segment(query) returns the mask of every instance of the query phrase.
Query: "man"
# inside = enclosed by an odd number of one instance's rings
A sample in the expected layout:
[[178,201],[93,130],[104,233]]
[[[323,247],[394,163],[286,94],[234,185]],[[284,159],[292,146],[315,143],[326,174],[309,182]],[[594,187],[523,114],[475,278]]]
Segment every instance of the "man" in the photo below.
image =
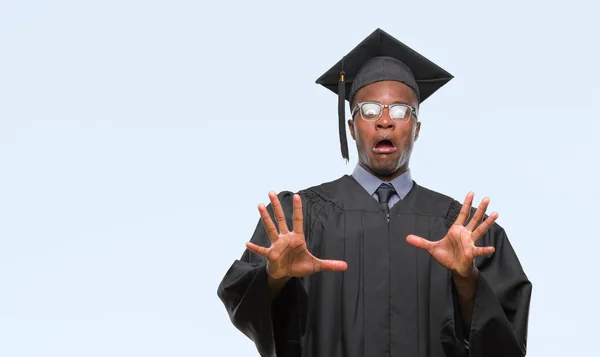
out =
[[359,162],[352,174],[299,192],[269,193],[271,206],[259,205],[261,219],[242,257],[232,265],[218,288],[218,294],[236,327],[254,341],[261,356],[349,357],[448,356],[508,357],[525,355],[529,306],[532,286],[524,273],[503,229],[496,222],[497,214],[484,215],[490,200],[484,199],[476,210],[472,208],[473,194],[469,193],[462,204],[448,197],[422,187],[412,180],[409,168],[411,151],[420,131],[418,108],[423,101],[453,77],[448,73],[378,28],[316,82],[339,94],[340,131],[343,157],[348,158],[345,136],[344,101],[350,102],[351,116],[348,125],[359,152]]

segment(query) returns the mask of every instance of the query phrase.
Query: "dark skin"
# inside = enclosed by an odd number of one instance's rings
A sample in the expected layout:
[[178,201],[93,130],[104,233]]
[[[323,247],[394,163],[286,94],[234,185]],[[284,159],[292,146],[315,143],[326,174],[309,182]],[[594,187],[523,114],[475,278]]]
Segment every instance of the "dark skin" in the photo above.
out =
[[[406,172],[409,166],[409,161],[415,142],[418,138],[421,124],[413,118],[409,123],[396,123],[390,119],[387,108],[381,116],[375,123],[360,119],[360,114],[356,113],[354,118],[348,121],[349,129],[352,137],[356,142],[360,165],[366,170],[385,181],[390,181]],[[352,109],[356,103],[367,101],[373,101],[385,104],[403,103],[418,108],[418,104],[416,96],[410,88],[402,83],[393,81],[384,81],[374,83],[363,88],[358,91],[352,104]],[[395,152],[382,154],[373,150],[376,143],[383,139],[389,139],[395,145]]]
[[[494,247],[481,247],[474,245],[487,231],[498,217],[497,213],[490,214],[487,219],[483,220],[490,199],[484,198],[471,219],[469,217],[474,195],[470,192],[465,199],[462,209],[457,219],[442,240],[432,241],[410,234],[406,239],[409,244],[425,250],[441,265],[450,271],[456,288],[462,317],[466,330],[470,327],[475,298],[477,278],[479,273],[474,263],[475,257],[493,254]],[[289,230],[282,207],[274,192],[270,192],[269,196],[274,212],[276,225],[272,220],[263,203],[258,208],[264,225],[271,241],[271,247],[262,247],[250,242],[246,244],[248,249],[266,258],[268,279],[271,296],[275,297],[292,277],[302,277],[323,271],[343,271],[347,269],[347,262],[332,260],[322,260],[312,255],[307,248],[303,230],[302,203],[299,195],[294,195],[293,230]],[[411,153],[420,131],[420,123],[414,117],[408,123],[396,123],[389,118],[388,109],[384,109],[381,118],[374,122],[363,121],[358,114],[348,122],[352,137],[356,142],[359,158],[359,164],[374,175],[385,181],[389,181],[408,171]],[[399,82],[391,81],[384,81],[374,83],[359,90],[355,98],[355,102],[374,101],[384,104],[403,103],[418,107],[416,96],[409,87]],[[394,150],[387,153],[376,152],[374,145],[383,138],[393,142]]]

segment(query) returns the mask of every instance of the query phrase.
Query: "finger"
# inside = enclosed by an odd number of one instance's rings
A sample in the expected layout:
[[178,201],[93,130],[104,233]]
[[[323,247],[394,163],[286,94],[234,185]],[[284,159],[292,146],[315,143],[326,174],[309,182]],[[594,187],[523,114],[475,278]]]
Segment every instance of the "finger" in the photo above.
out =
[[294,232],[299,234],[303,234],[303,217],[301,197],[297,194],[296,193],[293,197],[293,230]]
[[267,210],[264,204],[260,204],[258,207],[263,224],[270,239],[272,243],[275,243],[278,239],[279,238],[277,229],[276,229],[275,225],[272,220],[270,215]]
[[266,258],[268,258],[268,257],[270,253],[269,249],[255,244],[250,242],[249,241],[246,245],[247,249],[253,252]]
[[334,260],[323,260],[317,259],[315,262],[315,272],[326,271],[337,272],[346,271],[348,266],[346,262],[342,261]]
[[282,206],[275,192],[269,192],[269,196],[272,206],[275,218],[277,222],[277,226],[281,234],[285,234],[289,233],[289,231]]
[[484,216],[490,201],[487,197],[482,200],[482,201],[471,219],[466,227],[469,231],[472,231],[476,229],[483,219]]
[[469,192],[466,197],[458,216],[454,224],[460,225],[464,225],[469,216],[474,194],[473,192]]
[[421,248],[426,250],[431,253],[434,249],[436,244],[423,238],[415,235],[408,235],[406,239],[408,243],[418,248]]
[[495,248],[490,246],[491,247],[475,247],[473,250],[473,256],[476,257],[484,256],[489,255],[495,252]]
[[472,232],[471,236],[473,240],[474,242],[482,237],[483,237],[492,226],[499,216],[497,212],[493,212],[487,219]]

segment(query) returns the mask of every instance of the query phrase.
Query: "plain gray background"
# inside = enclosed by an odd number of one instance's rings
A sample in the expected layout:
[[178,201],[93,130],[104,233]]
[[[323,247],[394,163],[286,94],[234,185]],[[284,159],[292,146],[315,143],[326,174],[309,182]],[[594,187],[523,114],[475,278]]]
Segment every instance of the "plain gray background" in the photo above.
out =
[[4,357],[45,356],[257,356],[253,344],[232,326],[215,291],[232,261],[240,256],[258,220],[257,204],[267,201],[267,191],[297,190],[351,173],[357,154],[351,141],[351,163],[345,164],[339,152],[335,95],[313,83],[318,77],[378,26],[450,71],[456,78],[421,106],[422,131],[410,165],[416,182],[461,200],[472,189],[477,200],[491,196],[490,210],[496,210],[534,286],[529,333],[529,356],[589,355],[597,341],[597,257],[599,248],[596,211],[600,194],[596,155],[600,152],[599,93],[598,8],[590,1],[508,1],[492,3],[477,1],[346,1],[284,2],[226,1],[208,4],[196,1],[0,1],[0,355]]

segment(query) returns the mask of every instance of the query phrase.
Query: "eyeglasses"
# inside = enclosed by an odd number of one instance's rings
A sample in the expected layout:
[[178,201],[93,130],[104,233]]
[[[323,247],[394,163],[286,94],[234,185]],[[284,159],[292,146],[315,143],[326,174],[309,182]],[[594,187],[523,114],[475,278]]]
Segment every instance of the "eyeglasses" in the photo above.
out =
[[398,104],[386,105],[376,102],[359,102],[354,108],[351,113],[351,116],[354,117],[355,113],[359,111],[362,119],[368,121],[377,121],[381,116],[384,108],[388,108],[390,118],[397,123],[407,123],[413,115],[417,119],[416,109],[410,105],[397,103]]

